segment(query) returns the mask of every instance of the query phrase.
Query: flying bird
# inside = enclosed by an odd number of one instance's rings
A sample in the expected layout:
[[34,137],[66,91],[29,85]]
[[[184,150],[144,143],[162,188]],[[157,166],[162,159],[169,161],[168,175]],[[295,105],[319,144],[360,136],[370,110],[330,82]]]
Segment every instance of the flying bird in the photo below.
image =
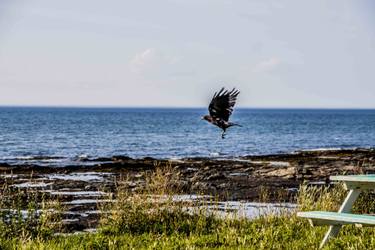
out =
[[222,139],[224,139],[226,129],[232,126],[242,126],[235,123],[229,122],[229,118],[233,111],[233,108],[235,104],[237,97],[240,92],[234,88],[230,92],[223,87],[220,91],[215,93],[208,107],[209,113],[201,118],[205,120],[212,124],[217,126],[223,130],[222,135]]

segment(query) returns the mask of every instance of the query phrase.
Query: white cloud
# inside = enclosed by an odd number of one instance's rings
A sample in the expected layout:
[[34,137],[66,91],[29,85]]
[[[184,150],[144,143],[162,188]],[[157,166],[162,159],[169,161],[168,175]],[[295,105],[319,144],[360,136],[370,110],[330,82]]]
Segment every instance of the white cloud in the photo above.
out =
[[156,75],[171,74],[173,70],[173,66],[179,62],[179,58],[175,56],[170,56],[160,52],[160,51],[153,48],[148,48],[138,53],[130,60],[129,65],[130,70],[134,73],[146,76],[147,75],[154,76]]
[[132,58],[132,59],[130,62],[130,68],[133,72],[137,73],[141,73],[141,71],[153,64],[157,61],[156,58],[156,54],[155,49],[151,48],[149,48],[137,54]]
[[260,62],[255,65],[253,69],[253,72],[257,73],[259,72],[263,72],[270,71],[274,69],[279,65],[281,64],[281,60],[280,59],[276,57],[273,57],[266,60]]

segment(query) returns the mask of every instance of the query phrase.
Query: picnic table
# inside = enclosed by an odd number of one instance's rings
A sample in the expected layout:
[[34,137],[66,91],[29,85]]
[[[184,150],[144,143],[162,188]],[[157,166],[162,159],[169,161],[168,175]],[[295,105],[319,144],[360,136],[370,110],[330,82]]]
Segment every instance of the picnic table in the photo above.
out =
[[375,216],[368,215],[354,214],[351,213],[352,206],[358,197],[360,193],[364,190],[375,189],[375,175],[347,175],[345,176],[331,176],[329,180],[336,181],[340,181],[344,182],[345,189],[349,190],[348,195],[347,195],[338,212],[313,211],[305,212],[298,212],[297,216],[305,218],[308,218],[310,222],[313,226],[328,225],[330,226],[325,236],[320,245],[320,249],[327,243],[330,238],[337,236],[342,226],[346,224],[357,224],[365,226],[375,226]]

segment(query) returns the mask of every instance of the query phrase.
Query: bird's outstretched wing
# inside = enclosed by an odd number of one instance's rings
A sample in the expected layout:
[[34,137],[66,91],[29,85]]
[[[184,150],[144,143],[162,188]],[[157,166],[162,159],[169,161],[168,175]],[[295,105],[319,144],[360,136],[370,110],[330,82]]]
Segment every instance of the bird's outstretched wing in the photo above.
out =
[[233,112],[233,108],[235,104],[237,96],[240,92],[234,88],[230,91],[226,90],[223,87],[220,91],[215,93],[210,103],[208,108],[210,115],[211,116],[216,119],[218,118],[223,120],[228,121],[229,117],[232,113]]

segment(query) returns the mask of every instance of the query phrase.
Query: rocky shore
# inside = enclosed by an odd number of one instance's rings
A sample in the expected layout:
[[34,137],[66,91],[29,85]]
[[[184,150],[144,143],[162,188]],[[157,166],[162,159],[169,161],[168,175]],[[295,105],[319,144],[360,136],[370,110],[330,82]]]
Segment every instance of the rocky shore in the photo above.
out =
[[116,156],[109,158],[99,158],[95,159],[81,158],[78,163],[62,167],[33,164],[0,164],[0,185],[6,185],[14,189],[32,191],[42,193],[48,198],[57,198],[67,207],[66,223],[70,225],[72,230],[81,230],[96,227],[100,203],[110,202],[109,198],[119,184],[131,191],[135,191],[143,188],[146,182],[146,178],[159,167],[168,166],[172,173],[165,173],[166,176],[170,175],[170,186],[183,194],[199,194],[212,195],[221,200],[232,200],[257,201],[261,200],[293,202],[293,196],[297,191],[300,184],[306,181],[313,184],[329,184],[329,175],[346,174],[358,174],[375,173],[375,149],[351,149],[342,150],[303,151],[287,154],[256,156],[249,156],[232,159],[208,158],[190,158],[175,160],[160,160],[151,158],[135,159],[123,156]]

